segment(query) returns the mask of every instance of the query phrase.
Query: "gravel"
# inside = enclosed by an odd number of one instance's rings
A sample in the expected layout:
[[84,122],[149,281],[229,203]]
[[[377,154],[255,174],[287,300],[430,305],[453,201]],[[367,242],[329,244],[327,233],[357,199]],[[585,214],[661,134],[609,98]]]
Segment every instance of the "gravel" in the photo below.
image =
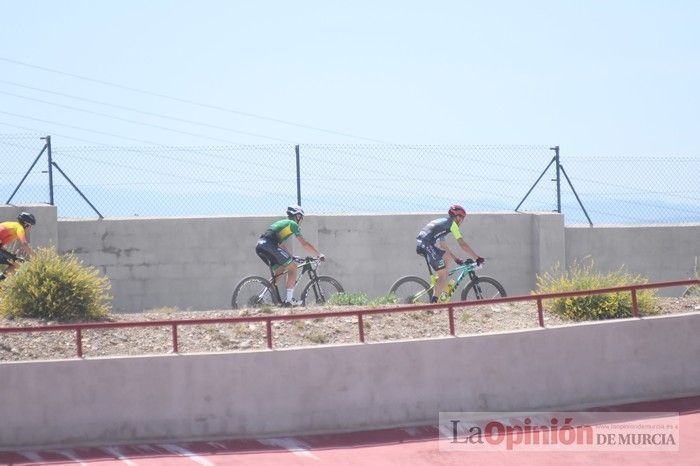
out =
[[[170,326],[148,327],[84,330],[82,334],[83,354],[84,358],[172,353],[172,335]],[[267,349],[265,322],[230,324],[178,325],[178,353],[194,353],[263,350]],[[340,316],[336,318],[308,319],[273,323],[273,348],[305,347],[328,344],[351,344],[359,342],[357,317]],[[456,335],[480,334],[534,328],[538,327],[537,307],[534,301],[501,304],[454,309]],[[441,337],[449,335],[448,310],[439,310],[394,314],[383,314],[364,317],[365,342],[370,342]],[[19,361],[76,358],[75,331],[47,332],[0,333],[0,361]],[[302,309],[272,308],[261,310],[231,310],[187,311],[170,308],[165,308],[136,313],[112,314],[105,321],[126,322],[202,319],[247,316],[263,316],[353,310],[352,305]],[[670,314],[700,311],[700,296],[691,296],[682,298],[660,298],[660,314]],[[27,327],[53,325],[58,323],[34,319],[9,319],[0,317],[0,327]],[[545,311],[544,318],[545,326],[554,326],[572,323]]]

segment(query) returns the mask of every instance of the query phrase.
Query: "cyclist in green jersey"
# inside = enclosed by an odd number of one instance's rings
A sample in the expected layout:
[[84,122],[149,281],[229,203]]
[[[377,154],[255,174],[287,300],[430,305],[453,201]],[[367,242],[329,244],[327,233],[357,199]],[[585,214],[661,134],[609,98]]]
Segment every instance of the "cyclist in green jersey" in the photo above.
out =
[[300,206],[292,205],[287,208],[287,219],[282,219],[275,222],[262,234],[256,245],[256,254],[276,272],[277,277],[287,271],[286,296],[285,306],[300,306],[301,302],[293,298],[294,287],[296,283],[297,267],[284,242],[292,235],[296,236],[302,246],[308,251],[322,260],[326,257],[302,236],[299,226],[303,219],[305,213]]
[[463,264],[463,260],[457,257],[448,247],[444,240],[445,236],[449,233],[453,235],[461,249],[474,258],[478,266],[485,261],[482,257],[478,256],[462,237],[459,227],[467,213],[461,205],[453,204],[448,211],[448,217],[434,220],[427,224],[418,234],[416,252],[425,257],[432,269],[436,271],[438,278],[432,298],[432,302],[444,301],[446,298],[444,294],[448,274],[445,260],[454,260],[457,265]]

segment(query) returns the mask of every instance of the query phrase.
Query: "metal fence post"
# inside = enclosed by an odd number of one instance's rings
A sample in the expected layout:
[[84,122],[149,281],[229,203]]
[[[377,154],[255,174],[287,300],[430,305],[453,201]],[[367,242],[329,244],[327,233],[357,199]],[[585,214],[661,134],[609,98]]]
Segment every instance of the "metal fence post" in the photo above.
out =
[[560,177],[560,163],[559,150],[559,146],[555,146],[549,149],[555,151],[556,176],[556,180],[557,202],[557,212],[561,214],[561,200]]
[[48,135],[45,137],[47,149],[48,163],[49,187],[50,200],[49,204],[54,206],[54,195],[53,172],[52,148],[51,143],[51,137],[52,136]]

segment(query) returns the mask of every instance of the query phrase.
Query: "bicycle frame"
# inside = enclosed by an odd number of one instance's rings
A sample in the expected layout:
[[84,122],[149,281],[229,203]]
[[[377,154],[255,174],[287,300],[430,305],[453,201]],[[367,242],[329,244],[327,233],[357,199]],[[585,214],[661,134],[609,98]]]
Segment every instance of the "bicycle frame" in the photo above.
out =
[[[297,264],[298,270],[297,277],[294,286],[295,288],[301,280],[304,275],[308,275],[310,281],[315,281],[317,277],[316,269],[320,260],[310,257],[303,259],[299,259],[295,258],[294,260]],[[288,274],[288,269],[277,274],[270,266],[271,283],[274,289],[276,296],[273,297],[273,300],[278,303],[283,302],[282,295],[280,295],[279,289],[277,283],[277,278],[284,275]],[[264,288],[258,296],[262,300],[268,289]],[[314,292],[318,297],[318,291],[314,286]]]
[[[470,281],[477,277],[475,271],[476,269],[481,268],[474,262],[465,262],[465,263],[456,267],[448,272],[448,277],[458,273],[457,277],[455,280],[455,284],[452,288],[447,296],[447,300],[449,301],[454,293],[466,276],[469,276]],[[426,293],[431,293],[435,286],[431,279],[430,287],[426,290],[420,292],[416,294],[415,298],[421,297]],[[426,257],[425,260],[429,271],[429,275],[432,277],[434,273]]]

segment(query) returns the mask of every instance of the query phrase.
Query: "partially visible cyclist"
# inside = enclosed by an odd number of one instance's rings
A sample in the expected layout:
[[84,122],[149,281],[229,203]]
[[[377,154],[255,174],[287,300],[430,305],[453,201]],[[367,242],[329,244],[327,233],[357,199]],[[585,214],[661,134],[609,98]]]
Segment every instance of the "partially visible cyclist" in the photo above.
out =
[[304,217],[304,210],[299,205],[292,205],[287,208],[287,219],[282,219],[275,222],[262,234],[256,245],[256,254],[275,271],[276,277],[287,272],[285,306],[301,306],[301,302],[293,298],[294,289],[297,273],[297,266],[287,248],[284,242],[294,234],[303,247],[313,255],[324,260],[325,256],[303,237],[299,226]]
[[463,260],[458,257],[450,250],[445,241],[445,237],[448,233],[452,233],[462,250],[474,258],[480,266],[485,260],[475,252],[463,239],[459,226],[466,216],[466,212],[462,206],[455,204],[448,209],[448,217],[438,218],[428,223],[418,234],[416,252],[426,258],[431,268],[436,271],[438,278],[433,294],[432,302],[442,302],[446,301],[445,291],[448,274],[447,266],[453,261],[458,265],[463,264]]
[[[27,240],[27,234],[36,223],[36,220],[33,214],[25,212],[21,212],[18,217],[16,222],[13,221],[0,223],[0,252],[6,252],[11,258],[12,254],[3,248],[18,239],[20,250],[28,257],[32,257],[33,251]],[[10,260],[6,255],[0,253],[0,264],[9,265],[3,274],[0,274],[0,280],[4,279],[15,272],[19,264],[15,261]]]

